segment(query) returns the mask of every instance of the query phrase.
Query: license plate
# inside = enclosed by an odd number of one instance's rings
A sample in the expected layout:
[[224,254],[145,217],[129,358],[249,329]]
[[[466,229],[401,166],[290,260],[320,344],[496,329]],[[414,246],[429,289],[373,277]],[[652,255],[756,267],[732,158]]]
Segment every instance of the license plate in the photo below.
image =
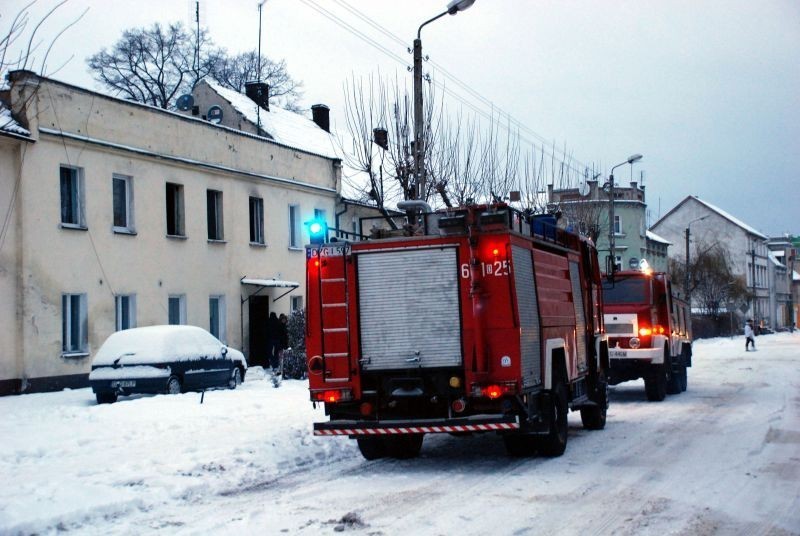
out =
[[625,350],[613,350],[609,351],[609,357],[612,358],[626,358],[627,356],[627,351]]
[[131,380],[126,380],[122,381],[113,381],[110,383],[110,387],[121,388],[135,387],[136,383],[135,381]]

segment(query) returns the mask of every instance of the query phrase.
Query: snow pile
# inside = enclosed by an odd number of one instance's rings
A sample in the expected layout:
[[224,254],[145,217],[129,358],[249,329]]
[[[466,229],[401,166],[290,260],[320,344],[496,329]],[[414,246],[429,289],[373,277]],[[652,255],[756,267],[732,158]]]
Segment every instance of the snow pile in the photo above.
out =
[[10,110],[2,103],[0,103],[0,130],[1,130],[24,136],[30,136],[30,132],[19,124],[13,117]]

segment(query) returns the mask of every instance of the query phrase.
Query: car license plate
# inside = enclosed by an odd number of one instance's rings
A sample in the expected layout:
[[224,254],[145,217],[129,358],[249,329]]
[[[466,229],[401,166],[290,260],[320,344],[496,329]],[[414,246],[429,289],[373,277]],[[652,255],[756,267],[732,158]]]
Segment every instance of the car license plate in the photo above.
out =
[[118,388],[122,388],[135,387],[136,383],[135,381],[131,380],[126,380],[122,381],[112,381],[110,385],[113,387]]
[[609,351],[609,357],[612,358],[626,358],[627,356],[627,351],[625,350],[613,350]]

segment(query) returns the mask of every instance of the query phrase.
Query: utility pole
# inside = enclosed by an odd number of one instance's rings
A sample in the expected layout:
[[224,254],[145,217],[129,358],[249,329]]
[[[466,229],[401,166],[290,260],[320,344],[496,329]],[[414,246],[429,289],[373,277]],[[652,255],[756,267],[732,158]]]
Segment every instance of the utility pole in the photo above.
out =
[[753,316],[754,326],[758,327],[758,302],[756,292],[756,279],[755,250],[754,243],[751,243],[751,249],[750,253],[751,257],[751,279],[752,285],[753,307]]
[[690,283],[690,238],[690,228],[688,225],[685,231],[685,270],[684,293],[684,298],[689,302],[689,306],[691,309],[691,304],[689,291]]

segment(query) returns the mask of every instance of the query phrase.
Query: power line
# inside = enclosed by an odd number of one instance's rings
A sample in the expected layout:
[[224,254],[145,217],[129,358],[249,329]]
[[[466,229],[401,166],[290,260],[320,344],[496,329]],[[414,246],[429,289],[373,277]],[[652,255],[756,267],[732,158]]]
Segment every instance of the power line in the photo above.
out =
[[[509,123],[521,132],[525,132],[540,143],[542,151],[555,157],[557,151],[561,156],[562,163],[569,169],[579,174],[591,167],[553,145],[553,151],[548,151],[546,147],[551,142],[496,105],[466,83],[437,63],[429,60],[432,65],[447,78],[459,87],[491,109],[491,114],[480,110],[475,105],[437,81],[432,83],[485,118],[492,120],[495,112],[508,119]],[[407,65],[406,61],[373,40],[362,32],[329,11],[325,10],[318,5],[312,0],[302,0],[307,4],[332,20],[342,25],[355,36],[366,41],[402,64]],[[333,0],[341,7],[385,36],[399,45],[407,48],[407,44],[404,40],[381,25],[344,0]],[[522,140],[534,146],[538,144],[520,136]],[[580,165],[583,169],[575,168],[570,162]]]

